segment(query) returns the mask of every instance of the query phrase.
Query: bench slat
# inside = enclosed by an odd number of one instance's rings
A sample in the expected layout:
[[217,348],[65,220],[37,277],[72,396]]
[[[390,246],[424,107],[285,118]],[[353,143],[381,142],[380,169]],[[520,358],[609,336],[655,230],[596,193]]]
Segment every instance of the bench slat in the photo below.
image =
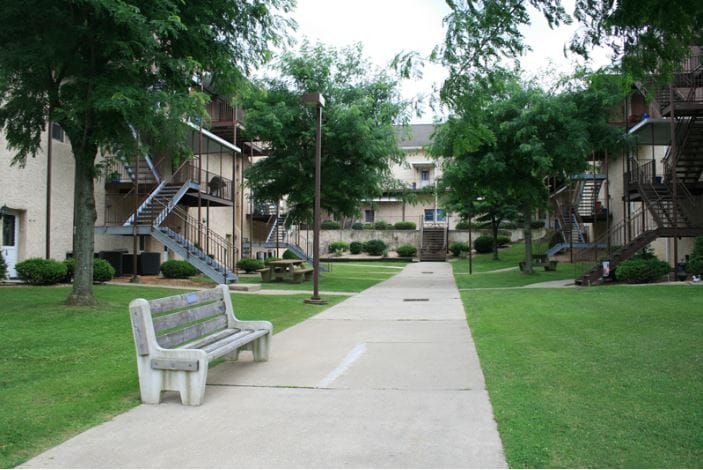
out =
[[194,292],[158,299],[153,300],[149,302],[152,314],[153,315],[163,312],[172,310],[176,310],[213,300],[222,299],[222,290],[217,288]]
[[200,349],[205,347],[212,343],[219,341],[223,339],[231,336],[237,333],[242,330],[236,329],[226,329],[220,332],[197,340],[193,342],[181,345],[178,349]]
[[163,331],[174,328],[180,325],[195,322],[212,316],[224,314],[226,306],[223,301],[212,303],[203,306],[181,311],[176,313],[154,318],[153,321],[154,328],[157,334]]
[[169,360],[151,359],[151,368],[158,370],[168,370],[193,371],[197,371],[199,367],[199,362],[196,360],[192,361],[178,360]]
[[197,324],[191,326],[178,331],[157,337],[157,341],[162,348],[172,348],[179,345],[200,337],[205,336],[218,330],[224,329],[227,325],[227,320],[226,316],[222,315],[207,321]]
[[[268,330],[242,330],[245,334],[241,336],[237,335],[236,340],[222,341],[221,344],[213,344],[208,348],[212,350],[207,351],[209,361],[210,360],[220,357],[231,352],[239,347],[267,334]],[[213,350],[215,346],[219,346]]]

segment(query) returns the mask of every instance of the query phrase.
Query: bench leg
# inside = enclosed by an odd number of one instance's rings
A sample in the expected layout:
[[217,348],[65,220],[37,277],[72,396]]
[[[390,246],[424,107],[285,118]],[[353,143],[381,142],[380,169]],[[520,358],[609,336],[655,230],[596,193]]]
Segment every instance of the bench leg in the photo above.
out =
[[238,361],[239,357],[239,349],[236,349],[230,353],[223,356],[225,360],[230,361]]
[[164,375],[164,389],[178,391],[181,397],[181,401],[183,405],[194,406],[198,406],[203,402],[205,391],[207,372],[207,363],[197,371],[163,371]]
[[142,403],[147,404],[152,404],[156,405],[160,403],[161,393],[163,389],[162,371],[146,371],[146,373],[140,373],[139,381],[140,385],[140,394]]
[[264,361],[268,361],[269,356],[270,344],[270,334],[267,334],[255,340],[252,344],[252,350],[254,358],[254,361],[260,362]]

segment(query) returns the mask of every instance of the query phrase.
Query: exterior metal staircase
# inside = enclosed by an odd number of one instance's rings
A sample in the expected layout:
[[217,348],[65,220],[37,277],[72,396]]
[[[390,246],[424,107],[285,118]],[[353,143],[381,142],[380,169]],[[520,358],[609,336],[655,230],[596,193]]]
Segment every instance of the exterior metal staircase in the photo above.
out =
[[277,243],[287,243],[288,236],[288,232],[286,228],[287,215],[272,215],[271,229],[270,229],[266,239],[266,244]]
[[582,217],[594,215],[596,212],[598,198],[601,188],[607,176],[603,175],[592,175],[586,174],[578,177],[577,195],[576,212]]

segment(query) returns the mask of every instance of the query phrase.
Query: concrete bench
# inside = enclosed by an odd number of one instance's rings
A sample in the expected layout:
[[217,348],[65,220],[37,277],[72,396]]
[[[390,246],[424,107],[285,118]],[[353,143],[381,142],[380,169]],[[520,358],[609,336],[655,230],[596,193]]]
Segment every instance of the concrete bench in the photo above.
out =
[[272,267],[264,267],[266,268],[258,269],[257,272],[261,274],[262,280],[264,282],[271,282],[273,278],[273,273],[274,271]]
[[307,281],[311,279],[313,274],[314,268],[307,268],[303,269],[297,269],[291,272],[291,283],[302,283],[303,280]]
[[144,299],[134,299],[129,306],[135,344],[142,403],[155,404],[160,403],[161,391],[179,391],[183,405],[201,405],[204,396],[208,365],[213,360],[221,357],[236,361],[240,350],[251,350],[255,361],[267,361],[273,325],[267,321],[240,321],[235,317],[228,287],[220,284],[216,288],[148,301]]

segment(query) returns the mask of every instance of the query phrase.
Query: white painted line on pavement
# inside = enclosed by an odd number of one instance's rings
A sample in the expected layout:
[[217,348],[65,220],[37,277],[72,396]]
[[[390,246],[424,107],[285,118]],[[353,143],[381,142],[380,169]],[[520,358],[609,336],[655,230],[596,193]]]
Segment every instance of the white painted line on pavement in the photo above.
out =
[[332,384],[335,380],[349,369],[367,350],[366,343],[358,343],[347,355],[338,366],[325,377],[317,386],[317,388],[325,388]]

